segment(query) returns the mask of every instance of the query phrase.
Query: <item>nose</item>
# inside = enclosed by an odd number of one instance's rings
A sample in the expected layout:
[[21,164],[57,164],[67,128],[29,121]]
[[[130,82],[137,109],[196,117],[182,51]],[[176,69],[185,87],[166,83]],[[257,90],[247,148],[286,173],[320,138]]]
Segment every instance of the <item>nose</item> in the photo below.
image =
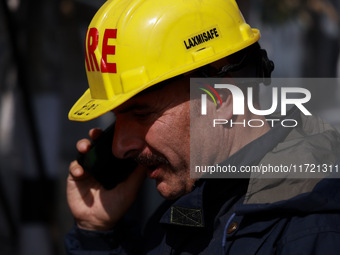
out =
[[122,120],[117,117],[115,125],[115,129],[112,147],[112,151],[115,157],[122,158],[128,158],[137,156],[139,152],[143,150],[144,144],[143,134],[141,129],[138,124],[132,123],[126,119]]

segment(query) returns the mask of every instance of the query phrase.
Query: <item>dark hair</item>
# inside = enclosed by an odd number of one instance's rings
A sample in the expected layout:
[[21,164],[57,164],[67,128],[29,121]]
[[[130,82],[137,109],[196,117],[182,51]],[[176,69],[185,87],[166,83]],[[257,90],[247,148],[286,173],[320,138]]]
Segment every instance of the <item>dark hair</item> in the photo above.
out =
[[[235,65],[240,69],[247,66],[247,67],[253,68],[257,78],[270,78],[271,74],[274,69],[274,62],[269,59],[266,50],[261,48],[259,43],[257,42],[246,48],[227,57],[228,61],[234,65]],[[233,70],[231,67],[231,73]]]

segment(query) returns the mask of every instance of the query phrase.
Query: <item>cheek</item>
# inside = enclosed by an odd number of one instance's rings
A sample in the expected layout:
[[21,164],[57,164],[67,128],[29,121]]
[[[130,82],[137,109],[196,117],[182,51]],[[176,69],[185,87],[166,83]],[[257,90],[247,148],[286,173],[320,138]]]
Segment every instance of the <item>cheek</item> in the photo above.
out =
[[170,124],[161,123],[157,125],[153,125],[148,131],[145,139],[148,145],[153,149],[159,152],[165,156],[170,162],[174,167],[182,161],[189,156],[190,147],[190,143],[189,130],[186,126],[178,126]]
[[163,150],[165,148],[175,151],[189,151],[190,133],[190,124],[189,111],[187,106],[184,104],[175,107],[170,111],[165,113],[151,125],[146,135],[146,139],[150,146],[156,146],[155,149]]

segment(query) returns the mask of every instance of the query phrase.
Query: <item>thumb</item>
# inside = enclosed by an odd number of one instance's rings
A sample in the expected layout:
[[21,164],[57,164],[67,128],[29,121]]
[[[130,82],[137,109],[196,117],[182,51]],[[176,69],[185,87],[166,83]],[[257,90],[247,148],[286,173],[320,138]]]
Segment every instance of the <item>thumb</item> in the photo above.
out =
[[127,179],[120,184],[119,184],[117,188],[121,188],[119,186],[121,185],[125,187],[126,188],[124,193],[125,193],[126,198],[128,198],[135,199],[146,177],[146,168],[142,166],[137,166],[137,168],[131,173]]
[[145,167],[140,166],[136,166],[138,167],[131,173],[127,179],[117,185],[112,191],[113,193],[117,195],[118,200],[116,200],[120,208],[120,212],[122,215],[129,209],[136,199],[139,191],[146,177],[146,171]]

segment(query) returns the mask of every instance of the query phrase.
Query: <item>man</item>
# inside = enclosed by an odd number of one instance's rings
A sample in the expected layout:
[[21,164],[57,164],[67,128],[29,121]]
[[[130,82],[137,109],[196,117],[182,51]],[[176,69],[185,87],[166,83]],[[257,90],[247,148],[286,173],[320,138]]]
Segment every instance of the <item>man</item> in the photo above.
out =
[[[287,114],[287,118],[296,120],[300,124],[294,128],[284,128],[279,125],[270,126],[264,116],[257,115],[246,108],[243,115],[234,114],[233,96],[229,90],[216,90],[220,104],[207,100],[207,118],[224,119],[237,123],[254,119],[264,123],[258,128],[239,125],[218,127],[212,132],[206,129],[206,119],[200,112],[200,100],[196,97],[190,97],[190,77],[222,77],[229,80],[238,77],[269,77],[274,66],[257,43],[260,36],[258,30],[250,28],[244,21],[234,0],[209,0],[168,1],[162,0],[130,1],[114,0],[106,3],[97,13],[90,25],[86,41],[86,67],[90,88],[71,110],[69,116],[71,120],[86,121],[112,110],[116,116],[115,131],[112,143],[112,152],[117,158],[134,159],[138,165],[128,178],[111,190],[107,190],[75,161],[71,163],[67,186],[68,202],[77,224],[66,237],[66,248],[69,254],[325,254],[336,254],[340,240],[339,193],[336,180],[278,178],[272,179],[259,179],[247,174],[245,178],[204,179],[203,172],[194,177],[190,175],[191,161],[236,167],[273,164],[287,160],[292,164],[315,163],[321,164],[325,158],[334,164],[340,154],[340,138],[336,131],[315,119],[301,116],[299,109],[295,108]],[[157,191],[167,199],[151,218],[142,235],[138,235],[124,219],[125,214],[135,200],[145,176],[155,180]],[[90,141],[85,139],[78,142],[77,147],[82,154],[88,152],[91,146]],[[101,136],[101,130],[92,129],[89,136],[94,140]],[[246,92],[246,86],[241,86],[241,91]],[[255,99],[254,107],[258,107],[259,102]],[[252,90],[259,90],[256,83]]]

